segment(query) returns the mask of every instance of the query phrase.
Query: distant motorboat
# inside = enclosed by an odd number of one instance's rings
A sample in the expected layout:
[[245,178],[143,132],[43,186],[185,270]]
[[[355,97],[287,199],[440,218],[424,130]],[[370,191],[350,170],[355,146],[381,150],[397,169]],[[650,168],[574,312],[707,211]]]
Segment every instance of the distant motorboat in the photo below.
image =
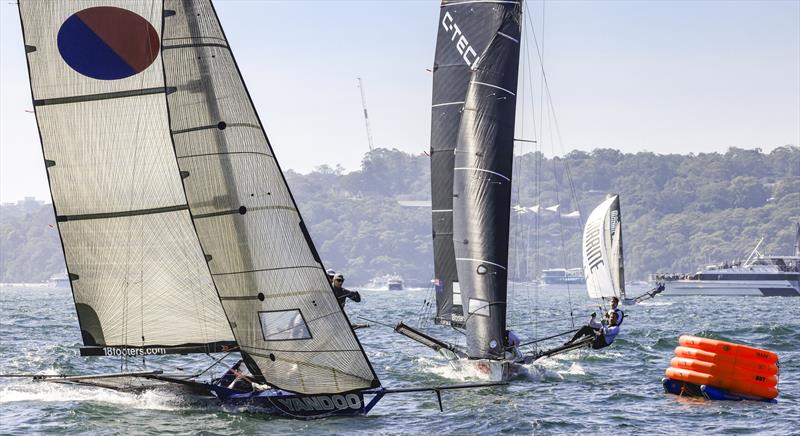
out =
[[704,269],[692,274],[659,273],[651,275],[651,281],[664,284],[663,295],[670,296],[702,295],[707,296],[800,296],[800,225],[798,223],[795,256],[771,256],[759,254],[758,249],[763,239],[759,242],[745,261],[726,262],[719,264],[707,265]]
[[554,269],[548,269],[542,270],[541,281],[546,284],[584,284],[585,280],[582,268],[571,268],[567,269],[563,268],[556,268]]
[[47,281],[49,286],[58,289],[70,289],[70,281],[68,276],[65,272],[61,274],[57,274],[50,277]]
[[387,281],[387,286],[388,290],[392,291],[396,291],[403,290],[404,288],[404,283],[403,279],[399,276],[392,276],[394,277],[390,277]]

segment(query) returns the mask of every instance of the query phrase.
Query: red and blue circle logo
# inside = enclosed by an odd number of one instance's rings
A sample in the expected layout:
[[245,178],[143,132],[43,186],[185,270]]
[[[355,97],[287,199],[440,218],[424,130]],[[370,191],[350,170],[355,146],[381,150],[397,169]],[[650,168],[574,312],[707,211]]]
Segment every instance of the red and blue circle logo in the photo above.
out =
[[101,80],[113,80],[122,79],[140,73],[153,63],[159,53],[160,44],[158,33],[148,21],[139,15],[124,9],[104,6],[88,8],[73,14],[62,25],[57,36],[58,49],[65,62],[74,70],[86,76]]

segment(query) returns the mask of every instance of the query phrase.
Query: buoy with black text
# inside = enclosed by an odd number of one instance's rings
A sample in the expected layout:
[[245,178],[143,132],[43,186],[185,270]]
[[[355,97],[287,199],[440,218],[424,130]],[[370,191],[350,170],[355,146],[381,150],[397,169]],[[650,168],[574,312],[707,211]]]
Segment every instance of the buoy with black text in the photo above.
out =
[[778,395],[777,387],[779,372],[779,362],[777,354],[761,349],[719,340],[684,335],[679,338],[679,345],[675,350],[675,355],[665,373],[666,377],[662,381],[665,392],[683,396],[703,397],[710,400],[746,400],[775,402]]

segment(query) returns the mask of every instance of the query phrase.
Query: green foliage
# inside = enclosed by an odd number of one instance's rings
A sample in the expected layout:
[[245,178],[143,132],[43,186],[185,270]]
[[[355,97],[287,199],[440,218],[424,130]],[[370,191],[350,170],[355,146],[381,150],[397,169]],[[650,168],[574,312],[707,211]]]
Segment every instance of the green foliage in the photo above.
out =
[[[626,275],[629,280],[640,280],[655,272],[693,272],[704,264],[746,257],[759,238],[764,237],[761,252],[773,254],[792,254],[794,237],[792,223],[800,219],[800,148],[786,145],[766,154],[760,150],[730,149],[725,153],[704,153],[685,155],[659,155],[647,152],[624,154],[614,149],[598,149],[591,152],[574,151],[559,159],[545,159],[539,152],[515,156],[513,205],[548,207],[559,203],[562,215],[579,209],[583,218],[611,192],[621,194]],[[424,285],[433,277],[430,211],[428,207],[403,207],[397,200],[430,200],[429,161],[425,155],[414,156],[397,150],[377,149],[365,155],[360,170],[346,173],[339,167],[321,166],[306,176],[289,170],[285,175],[326,267],[344,272],[348,283],[361,284],[376,276],[399,273],[411,284]],[[5,282],[40,281],[64,270],[62,253],[50,205],[26,213],[16,206],[3,206],[0,216],[0,279]],[[521,281],[537,277],[543,268],[580,266],[581,221],[545,212],[528,214],[512,214],[509,268],[510,276]]]

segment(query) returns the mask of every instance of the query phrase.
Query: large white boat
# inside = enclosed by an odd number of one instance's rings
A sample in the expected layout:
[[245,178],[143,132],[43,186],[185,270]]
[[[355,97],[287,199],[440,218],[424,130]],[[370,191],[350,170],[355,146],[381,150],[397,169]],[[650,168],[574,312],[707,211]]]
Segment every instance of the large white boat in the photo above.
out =
[[650,279],[664,284],[663,296],[703,295],[714,296],[800,296],[800,239],[794,256],[770,256],[759,254],[758,244],[746,261],[709,265],[694,274],[653,274]]
[[541,281],[547,284],[585,284],[585,279],[582,268],[571,268],[569,269],[559,268],[547,269],[542,270]]

